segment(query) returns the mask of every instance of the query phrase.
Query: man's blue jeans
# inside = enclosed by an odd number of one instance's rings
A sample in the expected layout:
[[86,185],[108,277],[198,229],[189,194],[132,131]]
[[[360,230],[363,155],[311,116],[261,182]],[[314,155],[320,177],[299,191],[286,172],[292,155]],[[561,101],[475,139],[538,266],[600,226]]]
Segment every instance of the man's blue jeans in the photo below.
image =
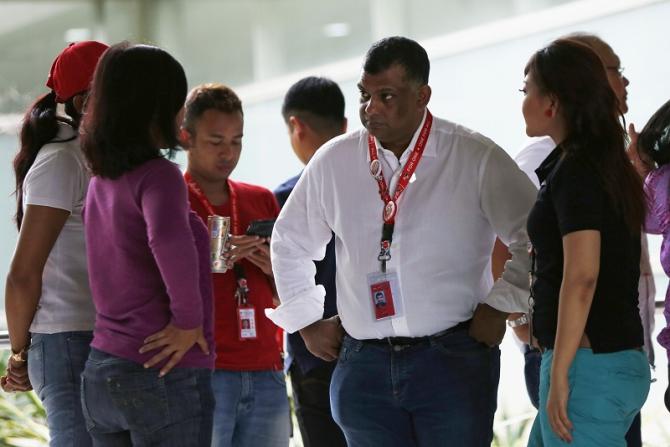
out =
[[175,368],[160,379],[157,368],[146,369],[140,364],[105,353],[92,348],[82,378],[82,405],[87,427],[96,446],[105,447],[141,446],[180,447],[197,447],[208,446],[211,441],[214,402],[211,386],[211,370],[200,368]]
[[290,434],[290,417],[285,379],[283,371],[232,371],[217,369],[213,375],[212,385],[216,401],[212,447],[288,447]]
[[413,346],[386,346],[357,340],[345,335],[331,385],[331,401],[334,418],[343,430],[349,447],[402,447],[445,446],[490,447],[493,435],[493,420],[496,407],[500,367],[500,352],[498,348],[490,348],[472,339],[465,328]]
[[32,333],[31,346],[28,352],[28,370],[30,381],[46,410],[50,436],[50,447],[85,447],[93,445],[86,429],[81,409],[80,388],[80,376],[89,353],[89,346],[92,339],[92,332],[88,331],[47,334]]

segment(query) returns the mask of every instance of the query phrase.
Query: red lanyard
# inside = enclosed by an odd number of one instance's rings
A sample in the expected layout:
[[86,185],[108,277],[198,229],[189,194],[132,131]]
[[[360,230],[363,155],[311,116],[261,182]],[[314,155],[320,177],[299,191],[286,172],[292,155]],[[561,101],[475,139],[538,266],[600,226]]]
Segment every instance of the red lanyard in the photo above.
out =
[[[192,178],[190,174],[187,171],[184,176],[186,182],[189,190],[199,201],[209,215],[217,215],[212,204],[211,203],[199,186]],[[239,212],[237,205],[237,196],[236,191],[233,185],[233,182],[228,179],[227,181],[229,193],[229,198],[231,210],[231,222],[232,234],[239,235],[241,234]]]
[[370,162],[370,172],[378,184],[380,197],[384,203],[382,236],[380,244],[382,247],[377,259],[381,262],[381,268],[382,272],[386,272],[386,262],[391,259],[390,251],[399,198],[407,187],[412,176],[416,170],[424,151],[432,125],[433,118],[431,113],[427,111],[425,120],[415,145],[403,169],[397,184],[393,197],[391,197],[388,187],[383,174],[381,163],[378,157],[378,150],[376,144],[375,139],[372,135],[368,134],[368,143]]
[[[249,289],[244,270],[240,263],[235,263],[233,268],[238,286],[235,296],[239,304],[247,305],[248,299]],[[236,191],[231,180],[227,179],[229,194],[229,198],[231,210],[231,224],[232,234],[237,235],[241,235],[239,212],[237,205],[237,196]],[[217,215],[212,204],[187,171],[184,176],[189,191],[196,197],[209,215]]]

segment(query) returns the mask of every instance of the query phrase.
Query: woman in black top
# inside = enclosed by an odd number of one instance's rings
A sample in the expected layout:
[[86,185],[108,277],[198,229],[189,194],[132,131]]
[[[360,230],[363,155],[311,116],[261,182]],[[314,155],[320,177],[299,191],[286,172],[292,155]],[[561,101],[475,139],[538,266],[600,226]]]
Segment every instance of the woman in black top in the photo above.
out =
[[640,230],[645,212],[641,181],[625,154],[625,133],[617,115],[617,100],[609,85],[602,62],[591,49],[574,41],[559,39],[534,54],[526,66],[523,111],[528,136],[550,136],[558,145],[536,171],[541,184],[537,200],[528,217],[528,232],[535,252],[533,335],[544,352],[540,384],[540,408],[528,446],[555,446],[569,442],[574,446],[625,446],[625,432],[648,395],[650,380],[648,364],[642,351],[643,333],[637,306],[640,250]]

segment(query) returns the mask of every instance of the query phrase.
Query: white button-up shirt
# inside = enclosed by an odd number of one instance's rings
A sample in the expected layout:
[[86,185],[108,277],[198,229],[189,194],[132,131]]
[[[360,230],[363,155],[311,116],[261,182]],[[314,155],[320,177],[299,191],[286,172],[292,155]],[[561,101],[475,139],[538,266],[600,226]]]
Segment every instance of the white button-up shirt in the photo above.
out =
[[[412,180],[399,199],[388,269],[398,272],[404,312],[395,318],[376,321],[366,275],[380,270],[379,255],[383,206],[376,182],[369,171],[368,132],[364,129],[335,138],[324,145],[311,160],[282,210],[274,228],[271,246],[273,270],[281,305],[273,310],[266,310],[267,317],[289,332],[294,332],[322,318],[324,297],[323,287],[315,285],[313,260],[322,259],[332,231],[335,236],[337,268],[336,280],[338,312],[345,330],[356,339],[370,339],[394,336],[422,336],[434,334],[471,318],[478,303],[483,302],[506,312],[526,312],[528,305],[528,268],[526,217],[536,197],[536,190],[526,176],[503,150],[486,137],[453,123],[435,118],[421,159]],[[382,168],[392,193],[419,134],[423,121],[399,160],[377,140]],[[509,247],[513,257],[507,262],[503,278],[493,285],[490,261],[496,235]]]

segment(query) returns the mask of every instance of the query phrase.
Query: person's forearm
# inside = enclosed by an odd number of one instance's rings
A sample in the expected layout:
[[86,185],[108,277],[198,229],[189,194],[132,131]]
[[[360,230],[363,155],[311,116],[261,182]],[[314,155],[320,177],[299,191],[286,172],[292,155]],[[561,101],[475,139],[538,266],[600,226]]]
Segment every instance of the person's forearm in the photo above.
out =
[[18,351],[27,346],[30,341],[30,336],[29,329],[34,317],[41,294],[41,277],[27,278],[19,278],[11,273],[7,276],[5,299],[5,309],[8,328],[12,350]]
[[566,374],[574,358],[585,330],[586,323],[592,302],[595,289],[595,280],[588,279],[576,281],[564,281],[560,292],[559,301],[558,320],[551,374]]

